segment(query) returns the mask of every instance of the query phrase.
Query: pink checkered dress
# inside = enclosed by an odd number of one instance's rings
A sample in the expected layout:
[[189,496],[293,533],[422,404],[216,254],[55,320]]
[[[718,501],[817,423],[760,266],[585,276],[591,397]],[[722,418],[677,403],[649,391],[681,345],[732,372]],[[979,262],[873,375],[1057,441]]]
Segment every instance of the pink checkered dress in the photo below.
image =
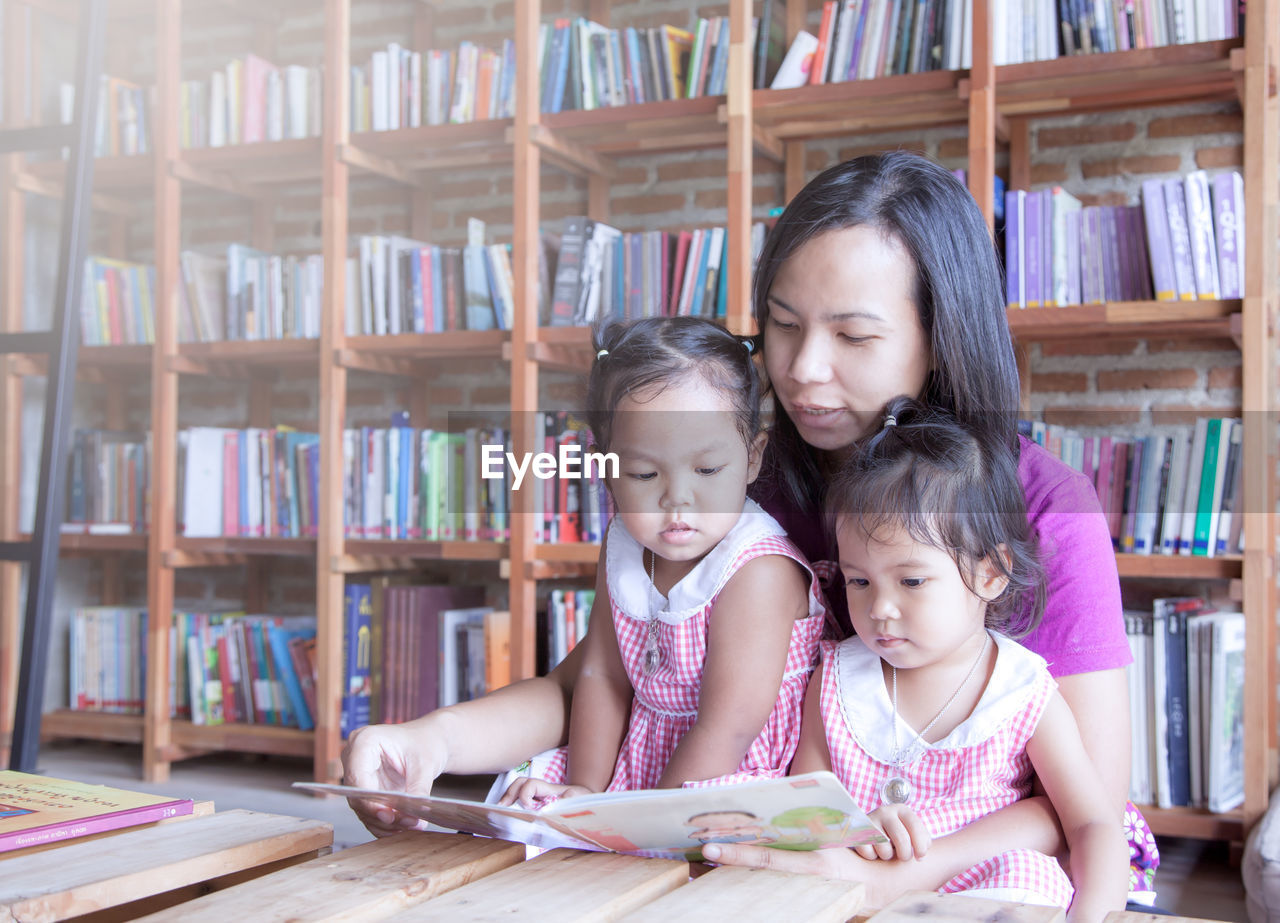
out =
[[[975,820],[1029,795],[1033,770],[1025,747],[1056,687],[1043,659],[1015,642],[993,633],[998,653],[993,675],[973,712],[944,739],[928,745],[901,721],[898,734],[904,747],[914,743],[920,754],[903,772],[913,789],[910,805],[934,838],[947,836]],[[820,702],[833,769],[859,805],[869,812],[881,806],[881,786],[898,771],[892,766],[894,711],[885,685],[880,658],[856,636],[841,642],[822,641],[823,678]],[[1057,860],[1033,850],[1016,848],[977,864],[945,883],[940,892],[991,892],[1068,907],[1074,891]]]
[[[810,575],[809,614],[793,625],[782,683],[772,712],[735,772],[714,779],[685,783],[689,786],[705,786],[785,776],[798,742],[805,688],[815,662],[826,615],[820,588],[807,561],[772,517],[748,498],[741,518],[720,543],[664,598],[652,585],[643,565],[643,549],[616,517],[611,524],[607,546],[607,577],[613,621],[626,671],[635,691],[628,728],[608,791],[654,788],[680,740],[696,720],[711,614],[719,595],[734,574],[750,560],[765,555],[783,555],[800,563]],[[556,752],[534,762],[533,772],[554,783],[565,781],[565,749]],[[652,675],[644,675],[644,654],[650,618],[658,620],[659,665]]]

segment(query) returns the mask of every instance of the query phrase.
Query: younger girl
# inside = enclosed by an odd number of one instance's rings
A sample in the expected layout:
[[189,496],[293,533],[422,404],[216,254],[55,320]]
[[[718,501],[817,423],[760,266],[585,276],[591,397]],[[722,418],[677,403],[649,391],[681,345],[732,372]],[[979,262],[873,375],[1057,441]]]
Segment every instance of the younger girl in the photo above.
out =
[[608,483],[617,509],[600,555],[612,618],[591,621],[574,693],[568,745],[533,763],[537,776],[514,782],[500,801],[529,804],[586,792],[672,787],[785,775],[798,739],[805,686],[815,661],[825,613],[815,576],[777,522],[745,496],[759,471],[764,441],[760,417],[760,384],[750,355],[751,345],[708,321],[679,316],[611,326],[603,335],[589,381],[587,418],[599,451],[619,456],[620,474]]
[[[903,397],[889,402],[881,430],[859,447],[830,486],[827,497],[855,638],[822,644],[822,660],[807,697],[805,723],[792,772],[832,769],[883,830],[891,844],[858,848],[864,859],[922,857],[932,842],[1029,794],[1034,771],[1051,800],[1069,843],[1075,890],[1055,858],[1032,850],[992,848],[992,856],[957,874],[939,890],[1070,907],[1073,920],[1095,920],[1126,903],[1128,857],[1120,819],[1109,809],[1100,777],[1084,750],[1077,726],[1042,658],[1010,639],[1033,630],[1043,608],[1043,583],[1011,449],[960,427],[951,417]],[[1027,595],[1034,600],[1029,620],[1016,618]]]

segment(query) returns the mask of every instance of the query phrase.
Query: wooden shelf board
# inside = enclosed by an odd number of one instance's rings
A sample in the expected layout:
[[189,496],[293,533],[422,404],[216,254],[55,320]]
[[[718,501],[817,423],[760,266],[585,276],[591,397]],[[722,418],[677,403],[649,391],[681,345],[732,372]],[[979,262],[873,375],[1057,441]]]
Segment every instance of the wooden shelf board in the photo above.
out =
[[1178,836],[1199,839],[1242,841],[1244,836],[1242,816],[1240,810],[1219,814],[1213,814],[1201,809],[1185,808],[1160,808],[1149,805],[1138,805],[1139,809],[1155,834],[1165,836]]
[[[138,154],[136,155],[99,157],[94,159],[93,176],[94,191],[133,190],[150,187],[154,181],[154,154]],[[40,179],[61,182],[66,172],[67,160],[31,161],[24,167],[24,171]]]
[[355,539],[344,542],[345,554],[332,562],[334,569],[346,573],[390,569],[409,569],[422,562],[439,560],[485,562],[500,561],[510,553],[507,542],[485,541],[439,541]]
[[419,169],[431,169],[433,165],[449,169],[456,167],[461,160],[472,159],[478,164],[486,163],[505,164],[513,160],[513,146],[507,137],[514,120],[507,118],[464,123],[408,128],[391,131],[370,131],[351,134],[351,144],[358,149],[390,159],[399,165]]
[[510,341],[510,331],[500,330],[470,331],[461,330],[436,333],[413,333],[381,336],[367,335],[347,337],[344,353],[356,358],[417,360],[424,359],[485,359],[502,358],[503,344]]
[[[60,539],[62,552],[147,552],[148,535],[144,533],[112,534],[96,534],[84,532],[62,532]],[[30,536],[23,536],[24,540]]]
[[[144,376],[149,374],[154,348],[149,344],[126,344],[122,345],[80,346],[77,353],[77,376],[83,378],[111,375]],[[43,354],[12,354],[10,369],[15,374],[37,377],[45,376],[47,369],[47,357]]]
[[314,557],[317,544],[315,538],[269,538],[228,536],[204,538],[184,537],[175,538],[170,566],[181,567],[219,566],[242,563],[247,558],[257,556]]
[[1243,558],[1238,555],[1216,557],[1116,554],[1119,576],[1134,578],[1231,580],[1242,576]]
[[276,371],[286,369],[311,371],[317,367],[319,356],[319,339],[286,338],[248,341],[217,341],[179,344],[178,351],[179,358],[194,363],[204,371],[225,377],[238,377],[253,369]]
[[544,114],[541,119],[542,124],[560,138],[597,153],[641,153],[722,147],[727,143],[727,128],[718,113],[726,98],[724,96],[664,101],[590,110],[575,110]]
[[1159,103],[1206,101],[1235,96],[1234,72],[1231,67],[1231,51],[1242,46],[1242,40],[1237,39],[1099,54],[1073,56],[1046,61],[1006,65],[996,68],[996,104],[1001,113],[1021,115],[1129,107]]
[[534,544],[534,559],[539,561],[596,565],[601,545],[597,543],[582,542],[578,543]]
[[188,148],[181,152],[180,159],[191,166],[214,173],[230,174],[239,184],[270,183],[303,183],[319,180],[322,170],[322,145],[319,137],[278,141],[269,141],[212,148]]
[[197,725],[185,720],[170,721],[173,742],[176,746],[199,752],[216,750],[221,751],[234,751],[288,756],[311,757],[314,753],[314,732],[269,725],[239,724]]
[[1096,337],[1125,335],[1170,338],[1195,336],[1230,338],[1231,315],[1241,310],[1241,301],[1225,300],[1125,302],[1045,308],[1008,308],[1007,313],[1011,330],[1018,339],[1028,342],[1053,339],[1084,339]]
[[890,129],[946,124],[965,121],[968,116],[968,106],[959,89],[967,71],[932,71],[926,73],[898,75],[874,80],[858,80],[780,90],[755,90],[752,97],[753,121],[780,138],[793,139],[816,138],[884,127]]
[[41,737],[46,738],[74,738],[127,743],[141,743],[143,739],[144,716],[66,709],[60,709],[44,713],[41,722]]

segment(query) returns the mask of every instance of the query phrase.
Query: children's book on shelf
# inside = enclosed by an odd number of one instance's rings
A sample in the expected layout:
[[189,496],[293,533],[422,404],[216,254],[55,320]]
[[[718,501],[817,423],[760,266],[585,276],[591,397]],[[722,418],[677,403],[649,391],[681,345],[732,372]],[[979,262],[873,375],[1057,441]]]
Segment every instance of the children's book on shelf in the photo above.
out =
[[431,824],[453,830],[517,841],[543,848],[564,847],[599,850],[694,861],[701,859],[701,847],[708,843],[744,843],[797,851],[885,842],[885,837],[858,806],[831,772],[815,772],[797,776],[702,788],[666,789],[597,794],[559,800],[536,810],[435,796],[421,796],[317,783],[294,782],[295,787],[345,796],[376,799]]
[[0,771],[0,852],[24,848],[152,822],[193,813],[193,801],[127,791],[109,787],[9,770]]
[[72,610],[69,628],[69,707],[76,710],[142,715],[144,709],[145,679],[146,609],[109,606],[91,606]]

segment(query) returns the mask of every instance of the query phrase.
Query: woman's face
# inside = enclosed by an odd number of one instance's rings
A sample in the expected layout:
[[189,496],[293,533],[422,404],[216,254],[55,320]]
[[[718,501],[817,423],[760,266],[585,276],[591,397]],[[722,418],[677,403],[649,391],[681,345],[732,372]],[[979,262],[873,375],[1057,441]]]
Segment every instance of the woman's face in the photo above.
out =
[[915,272],[911,257],[898,241],[873,227],[860,226],[821,233],[800,247],[779,267],[768,295],[769,318],[764,329],[764,363],[777,400],[808,444],[823,451],[842,451],[879,424],[884,405],[897,395],[920,396],[931,364],[930,346],[913,299]]

